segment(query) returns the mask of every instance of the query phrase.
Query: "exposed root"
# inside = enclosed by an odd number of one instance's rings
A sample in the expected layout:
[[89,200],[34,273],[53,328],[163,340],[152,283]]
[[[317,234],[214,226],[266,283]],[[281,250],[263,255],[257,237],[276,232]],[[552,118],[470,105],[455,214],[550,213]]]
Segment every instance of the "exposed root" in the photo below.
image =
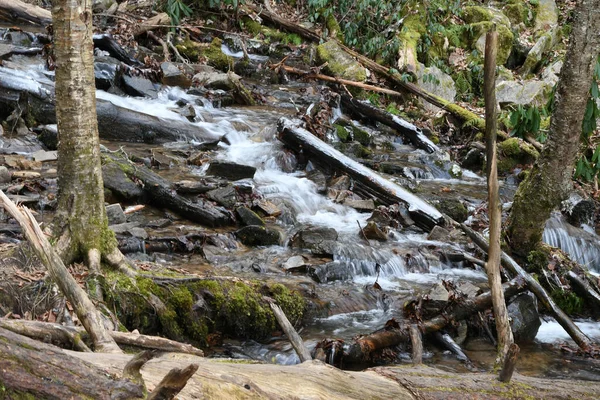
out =
[[137,272],[136,272],[134,267],[116,246],[111,251],[104,255],[105,261],[112,267],[121,272],[129,277],[134,278],[137,276]]

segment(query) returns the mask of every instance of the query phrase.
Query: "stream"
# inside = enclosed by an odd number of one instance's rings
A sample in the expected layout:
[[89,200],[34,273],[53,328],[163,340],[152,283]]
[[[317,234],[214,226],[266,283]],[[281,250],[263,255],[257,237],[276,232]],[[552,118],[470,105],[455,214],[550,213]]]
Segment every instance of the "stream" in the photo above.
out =
[[[125,97],[99,90],[96,97],[119,106],[162,118],[188,122],[177,110],[183,102],[194,106],[196,116],[193,125],[224,139],[207,156],[213,160],[225,160],[258,168],[253,178],[235,182],[238,187],[251,188],[253,193],[277,205],[283,211],[279,217],[268,219],[268,225],[279,230],[284,238],[280,246],[248,248],[238,243],[227,229],[218,230],[227,246],[206,245],[204,249],[205,258],[198,255],[156,254],[133,254],[134,258],[162,263],[194,273],[222,275],[273,280],[312,290],[326,306],[299,332],[310,349],[323,338],[336,338],[349,341],[352,337],[379,329],[391,318],[401,320],[403,304],[443,280],[459,283],[469,282],[481,288],[488,284],[484,270],[467,268],[460,262],[450,262],[444,254],[471,251],[459,241],[451,243],[429,240],[426,233],[416,228],[389,231],[387,242],[367,241],[360,236],[359,225],[365,227],[371,214],[334,202],[308,176],[314,167],[309,161],[306,170],[296,170],[297,159],[276,138],[276,124],[280,117],[293,117],[296,113],[294,102],[266,106],[217,108],[208,100],[177,88],[163,88],[156,99]],[[452,175],[453,164],[445,154],[428,154],[405,144],[382,130],[360,125],[366,130],[393,143],[393,151],[385,158],[403,167],[405,178],[389,177],[401,184],[409,183],[425,201],[447,192],[465,202],[471,211],[475,210],[486,198],[485,179],[465,169],[459,179]],[[600,364],[570,357],[558,350],[557,343],[569,341],[567,333],[554,321],[544,318],[534,343],[522,347],[517,369],[521,374],[600,381]],[[560,247],[595,273],[600,273],[600,242],[596,233],[569,225],[561,214],[556,214],[548,221],[544,239],[549,244]],[[214,350],[213,357],[249,358],[284,364],[294,364],[299,361],[286,339],[274,338],[265,343],[229,340]],[[339,233],[330,259],[315,257],[289,245],[289,241],[300,228],[306,226],[333,228]],[[173,158],[172,168],[159,170],[160,174],[173,181],[205,177],[209,162],[197,167],[187,167],[177,153],[198,146],[199,142],[183,137],[179,140],[158,147]],[[0,67],[0,77],[20,78],[22,88],[44,90],[39,82],[53,79],[52,73],[44,70],[40,63],[25,62],[23,57],[12,56],[10,67]],[[495,355],[494,346],[480,338],[467,339],[463,347],[477,369],[486,370],[492,367]],[[466,367],[451,354],[427,343],[424,362],[455,371],[467,371]],[[207,229],[175,216],[173,224],[166,228],[147,229],[151,237]],[[157,146],[103,141],[103,145],[113,151],[121,148],[145,158]],[[316,266],[314,274],[284,272],[282,265],[297,255],[305,255],[307,264]],[[295,83],[262,88],[267,93],[291,93],[290,98],[299,98],[313,85]],[[165,216],[160,210],[147,206],[143,211],[131,216],[133,220],[148,221]],[[579,320],[581,329],[596,341],[600,341],[600,323]],[[509,204],[516,188],[512,180],[508,179],[500,185],[502,201]],[[396,362],[410,362],[410,352],[404,348]],[[0,138],[0,150],[10,148],[9,138]],[[373,288],[376,281],[382,290]],[[13,68],[23,68],[17,74]]]

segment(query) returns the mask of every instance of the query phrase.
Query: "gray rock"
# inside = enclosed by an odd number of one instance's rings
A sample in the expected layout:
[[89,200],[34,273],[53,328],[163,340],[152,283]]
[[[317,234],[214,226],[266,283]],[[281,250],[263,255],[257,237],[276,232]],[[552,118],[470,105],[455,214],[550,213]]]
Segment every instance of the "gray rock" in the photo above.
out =
[[57,160],[57,151],[51,151],[39,150],[32,154],[33,159],[38,162],[55,161]]
[[514,337],[516,343],[523,343],[532,342],[537,334],[538,330],[541,325],[540,318],[538,313],[536,300],[533,296],[527,293],[522,293],[515,298],[508,306],[508,312]]
[[208,89],[213,89],[230,90],[234,88],[235,81],[239,81],[240,77],[239,75],[232,73],[226,73],[219,71],[212,67],[204,65],[200,67],[198,72],[192,77],[192,83],[196,86],[203,86]]
[[0,166],[0,184],[7,183],[11,182],[11,175],[8,169],[4,166]]
[[178,86],[184,88],[189,88],[192,82],[187,76],[187,75],[180,70],[174,63],[168,62],[162,62],[161,65],[161,69],[163,74],[162,83],[169,86]]
[[542,61],[545,53],[553,48],[558,36],[555,28],[541,35],[535,44],[530,50],[523,65],[519,71],[523,77],[529,74],[533,73]]
[[558,8],[556,4],[555,0],[539,0],[538,2],[534,28],[534,32],[543,31],[547,31],[557,26],[558,22]]
[[138,227],[140,224],[140,222],[129,222],[127,223],[126,223],[111,225],[108,227],[116,234],[121,234],[125,233],[134,228]]
[[349,190],[350,186],[351,186],[351,182],[350,178],[346,175],[342,175],[342,176],[332,179],[329,188],[335,190],[341,191],[345,190]]
[[456,199],[441,199],[437,207],[440,211],[446,214],[458,222],[463,222],[467,219],[468,215],[468,209],[464,206],[460,200]]
[[320,255],[333,255],[337,244],[338,233],[335,229],[323,227],[308,227],[295,234],[291,241],[291,246],[310,250],[313,254]]
[[127,94],[133,96],[154,98],[158,98],[158,90],[161,88],[148,79],[141,77],[136,77],[124,75],[122,81],[123,79],[123,88]]
[[362,199],[354,199],[346,198],[343,203],[344,205],[355,209],[361,211],[373,211],[375,208],[375,204],[373,200],[371,199],[364,200]]
[[345,263],[341,263],[338,261],[334,261],[319,266],[309,267],[309,274],[311,278],[315,281],[319,283],[325,283],[335,281],[344,280],[348,280],[352,278],[350,270]]
[[317,192],[323,194],[327,192],[327,179],[325,175],[319,170],[317,169],[313,169],[306,174],[306,178],[310,180],[316,184],[317,188]]
[[357,61],[340,48],[339,44],[335,40],[331,40],[322,44],[317,47],[317,62],[320,64],[326,64],[325,71],[334,76],[358,82],[363,82],[366,80],[367,76],[365,68]]
[[219,176],[231,180],[236,180],[248,178],[253,178],[256,171],[255,167],[224,161],[213,161],[207,170],[206,175],[212,175]]
[[498,103],[503,107],[509,105],[526,105],[530,104],[536,106],[543,106],[547,101],[548,96],[551,91],[553,86],[547,82],[536,80],[528,80],[523,82],[511,81],[507,81],[499,82],[496,88],[496,94]]
[[250,246],[262,246],[279,245],[281,240],[281,235],[279,231],[273,228],[268,227],[251,225],[242,228],[235,232],[236,237],[245,245]]
[[230,208],[234,206],[237,202],[237,192],[233,186],[229,185],[229,186],[222,188],[212,190],[206,193],[206,196],[210,199],[225,207]]
[[[456,90],[454,81],[451,76],[445,73],[435,66],[427,67],[419,62],[417,70],[417,77],[418,85],[425,90],[438,96],[450,102],[454,102],[456,94]],[[435,112],[441,109],[440,108],[424,101],[424,105],[426,109]]]
[[246,207],[239,207],[235,210],[237,214],[244,225],[251,225],[264,226],[265,224],[264,220],[254,212]]
[[106,90],[117,85],[117,71],[121,64],[121,62],[111,57],[95,57],[94,68],[94,72],[96,88]]
[[106,206],[106,212],[108,220],[109,225],[121,224],[127,221],[126,217],[120,204],[117,203]]
[[444,228],[440,227],[441,226],[436,225],[431,231],[428,236],[427,240],[437,241],[448,242],[450,239],[450,232]]
[[146,230],[140,227],[134,227],[126,231],[132,236],[140,239],[147,240],[149,236]]
[[464,294],[469,298],[473,298],[477,296],[481,291],[481,289],[477,286],[469,282],[465,282],[461,284],[460,284],[457,289]]
[[111,192],[122,200],[138,200],[143,194],[143,189],[132,181],[117,165],[110,163],[112,164],[103,165],[102,170],[105,188],[110,189]]
[[552,86],[557,83],[559,79],[559,75],[563,65],[563,60],[559,60],[544,69],[541,76],[542,80]]
[[308,265],[303,257],[299,255],[291,257],[286,261],[282,264],[282,268],[287,272],[305,272]]
[[375,222],[371,221],[367,223],[367,225],[363,228],[363,232],[365,236],[369,239],[371,239],[381,241],[387,241],[388,239],[387,234],[379,228]]

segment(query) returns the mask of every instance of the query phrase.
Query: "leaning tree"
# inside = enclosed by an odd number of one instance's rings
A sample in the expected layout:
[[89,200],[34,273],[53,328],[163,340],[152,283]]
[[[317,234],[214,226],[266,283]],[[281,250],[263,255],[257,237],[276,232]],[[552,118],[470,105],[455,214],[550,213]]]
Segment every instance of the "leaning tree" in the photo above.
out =
[[544,227],[551,213],[568,195],[572,188],[572,179],[573,169],[580,146],[580,135],[594,69],[597,57],[600,50],[600,0],[580,0],[576,6],[568,48],[564,61],[555,95],[555,110],[551,118],[548,140],[527,178],[521,183],[515,196],[506,231],[511,248],[519,255],[525,256],[541,242]]

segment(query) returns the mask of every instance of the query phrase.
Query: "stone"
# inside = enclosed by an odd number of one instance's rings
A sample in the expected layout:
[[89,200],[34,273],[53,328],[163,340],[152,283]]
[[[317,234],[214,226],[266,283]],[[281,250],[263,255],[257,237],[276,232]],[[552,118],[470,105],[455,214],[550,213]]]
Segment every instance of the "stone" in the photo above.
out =
[[165,218],[155,220],[151,221],[146,224],[148,228],[157,229],[159,229],[167,227],[171,225],[172,223],[171,219]]
[[313,169],[306,174],[306,178],[310,180],[316,184],[317,188],[317,192],[323,194],[327,192],[327,179],[324,173],[317,169]]
[[327,73],[333,76],[358,82],[363,82],[366,80],[367,76],[365,68],[357,61],[340,48],[339,44],[335,40],[331,40],[322,44],[317,47],[317,63],[322,64],[328,63],[324,69]]
[[498,34],[498,42],[497,65],[504,65],[510,55],[512,48],[514,36],[511,29],[511,23],[507,16],[500,11],[492,7],[478,6],[470,6],[464,8],[462,18],[471,26],[472,36],[475,39],[472,46],[478,50],[481,54],[485,54],[485,36],[490,29],[495,23]]
[[297,247],[309,250],[314,254],[319,255],[333,255],[334,251],[337,246],[337,242],[338,234],[336,230],[332,228],[322,227],[308,227],[301,230],[292,237],[291,242],[291,247]]
[[530,293],[523,293],[516,296],[512,302],[508,305],[507,309],[515,342],[519,344],[532,342],[534,340],[541,325],[540,319],[535,298]]
[[218,184],[214,182],[200,181],[182,180],[184,181],[179,181],[174,184],[177,192],[181,194],[202,194],[218,188]]
[[534,31],[536,32],[540,31],[545,32],[557,26],[558,22],[558,8],[556,4],[555,0],[538,0],[538,2],[534,26]]
[[266,215],[269,216],[278,216],[282,214],[282,211],[278,206],[271,202],[267,200],[262,200],[258,202],[257,202],[255,206],[258,209]]
[[264,220],[253,211],[246,207],[237,207],[236,212],[241,221],[245,225],[251,225],[264,226],[265,224]]
[[481,290],[482,289],[475,285],[470,282],[465,282],[460,284],[457,288],[458,290],[464,294],[469,298],[473,298],[477,296],[481,291]]
[[535,72],[537,68],[544,59],[544,54],[552,49],[558,38],[557,29],[553,29],[540,36],[533,47],[528,52],[523,66],[519,70],[520,74],[525,77],[530,74]]
[[31,171],[14,171],[12,174],[12,179],[37,179],[41,177],[41,175],[39,172]]
[[153,82],[146,78],[141,77],[137,76],[128,76],[126,75],[122,77],[124,91],[129,95],[133,96],[142,97],[157,98],[158,94],[159,86],[154,84]]
[[479,148],[473,147],[467,153],[463,159],[461,165],[463,168],[478,171],[482,169],[485,158],[483,151]]
[[205,65],[200,67],[196,74],[192,77],[192,84],[195,86],[203,86],[208,89],[212,89],[231,90],[235,88],[235,81],[238,81],[242,78],[238,75],[233,73],[228,73],[222,72],[208,65]]
[[435,241],[448,242],[450,238],[450,232],[444,228],[437,225],[436,224],[427,237],[427,240]]
[[456,199],[442,199],[439,203],[437,208],[442,212],[446,214],[453,219],[458,222],[464,222],[468,217],[468,209],[464,206],[460,200]]
[[541,77],[542,80],[550,85],[554,86],[559,81],[559,75],[563,65],[563,60],[558,60],[544,69],[542,72]]
[[227,161],[212,161],[207,170],[205,175],[213,175],[222,177],[231,180],[236,180],[248,178],[253,178],[256,171],[256,168],[252,166],[249,166]]
[[[451,76],[445,73],[436,66],[425,67],[424,64],[419,63],[417,70],[417,81],[419,86],[423,89],[450,102],[454,102],[456,94],[457,93],[454,81]],[[437,112],[440,108],[432,104],[425,101],[423,106],[430,111]]]
[[354,199],[346,198],[343,203],[344,205],[355,209],[359,211],[373,211],[375,208],[375,204],[373,200],[371,199]]
[[498,83],[496,87],[496,94],[497,100],[501,107],[505,107],[509,105],[521,105],[544,106],[553,87],[553,85],[543,81],[535,80],[527,80],[522,82],[514,81],[503,81]]
[[230,185],[225,187],[212,190],[206,193],[207,198],[208,198],[227,208],[233,208],[237,202],[237,192],[233,186]]
[[9,183],[11,180],[11,175],[8,169],[4,166],[0,166],[0,184]]
[[126,217],[120,204],[116,203],[106,206],[106,212],[108,220],[108,225],[112,225],[124,223],[127,221]]
[[371,221],[367,223],[367,224],[362,230],[365,236],[369,239],[377,240],[382,242],[388,240],[387,234],[379,228],[375,222]]
[[110,191],[120,199],[125,200],[136,201],[143,196],[143,189],[135,183],[114,163],[102,165],[103,180],[105,188],[110,189]]
[[30,207],[36,207],[39,202],[41,198],[39,194],[27,195],[20,195],[8,194],[7,197],[9,197],[14,203],[26,205]]
[[127,232],[134,228],[138,227],[140,224],[140,222],[129,222],[125,223],[117,224],[113,225],[109,225],[109,228],[116,234],[122,234]]
[[236,237],[245,245],[250,246],[264,246],[279,245],[281,240],[281,235],[279,231],[273,228],[263,226],[249,225],[251,226],[246,226],[240,229],[235,232]]
[[187,76],[187,75],[180,70],[174,63],[168,62],[164,62],[160,64],[163,75],[162,84],[170,86],[178,86],[184,88],[189,88],[192,82]]
[[56,161],[58,157],[57,155],[57,151],[50,151],[40,150],[32,154],[32,156],[34,160],[39,162]]
[[347,175],[343,175],[339,177],[332,179],[328,188],[339,191],[349,190],[349,189],[351,185],[351,180]]
[[299,255],[288,258],[288,260],[283,263],[281,267],[287,272],[305,272],[308,265],[303,257]]
[[117,81],[118,71],[120,67],[121,62],[112,57],[102,56],[96,56],[94,63],[94,72],[96,88],[98,89],[107,90],[110,88],[117,86]]
[[150,237],[149,236],[146,230],[140,227],[133,227],[127,231],[131,236],[144,240],[148,239]]

